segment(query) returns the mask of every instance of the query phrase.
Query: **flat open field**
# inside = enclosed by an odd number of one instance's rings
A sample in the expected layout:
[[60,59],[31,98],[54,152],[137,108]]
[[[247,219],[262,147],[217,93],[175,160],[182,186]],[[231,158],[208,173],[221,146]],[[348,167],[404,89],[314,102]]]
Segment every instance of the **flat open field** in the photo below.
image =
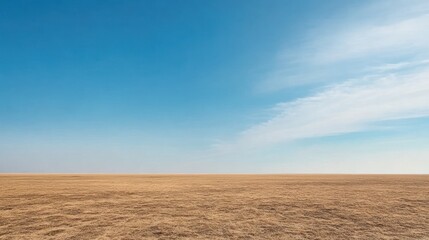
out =
[[197,239],[381,239],[429,239],[429,175],[9,175],[0,175],[0,239]]

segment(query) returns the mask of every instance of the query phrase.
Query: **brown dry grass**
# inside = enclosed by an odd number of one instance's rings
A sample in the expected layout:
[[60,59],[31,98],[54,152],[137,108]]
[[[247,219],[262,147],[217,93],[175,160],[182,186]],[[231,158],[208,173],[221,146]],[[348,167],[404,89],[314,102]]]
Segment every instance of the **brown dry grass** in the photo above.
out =
[[385,239],[429,239],[429,175],[161,175],[0,175],[0,239],[197,239]]

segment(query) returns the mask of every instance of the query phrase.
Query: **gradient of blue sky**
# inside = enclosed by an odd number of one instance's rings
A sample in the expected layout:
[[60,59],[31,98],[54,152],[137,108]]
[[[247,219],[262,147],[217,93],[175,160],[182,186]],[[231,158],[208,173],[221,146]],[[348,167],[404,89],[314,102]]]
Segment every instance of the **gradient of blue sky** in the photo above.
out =
[[0,2],[0,172],[204,172],[281,173],[308,172],[429,173],[429,2],[422,0],[400,1],[255,1],[121,1],[117,0],[89,1],[17,1]]

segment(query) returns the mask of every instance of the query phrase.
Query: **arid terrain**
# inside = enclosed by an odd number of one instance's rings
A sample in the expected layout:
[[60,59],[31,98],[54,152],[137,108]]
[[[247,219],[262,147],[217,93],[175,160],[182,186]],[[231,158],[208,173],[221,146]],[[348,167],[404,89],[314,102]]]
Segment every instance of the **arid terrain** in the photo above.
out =
[[30,175],[4,174],[0,177],[0,239],[429,239],[429,175],[70,175]]

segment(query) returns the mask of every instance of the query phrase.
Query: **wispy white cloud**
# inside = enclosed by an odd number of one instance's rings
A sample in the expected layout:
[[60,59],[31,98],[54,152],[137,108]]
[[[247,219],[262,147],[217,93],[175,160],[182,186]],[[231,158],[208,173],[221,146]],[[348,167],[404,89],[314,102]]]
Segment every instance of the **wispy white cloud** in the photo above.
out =
[[396,71],[400,70],[405,69],[416,67],[425,66],[423,65],[429,64],[429,60],[423,60],[419,61],[405,62],[393,63],[389,63],[374,67],[372,67],[368,68],[368,71],[373,72],[383,72]]
[[306,97],[290,102],[278,104],[275,108],[278,112],[274,117],[262,123],[256,125],[242,132],[236,140],[221,146],[222,148],[229,147],[237,149],[257,147],[305,138],[318,137],[362,131],[371,129],[373,123],[396,119],[411,118],[429,116],[429,68],[423,71],[410,74],[399,75],[393,74],[386,76],[380,75],[368,76],[364,78],[351,80],[328,87],[313,96]]
[[[251,127],[241,133],[236,139],[216,146],[223,151],[234,149],[246,149],[306,138],[326,136],[369,130],[377,123],[389,120],[429,116],[429,68],[428,64],[429,50],[429,8],[418,11],[411,5],[407,11],[405,2],[396,2],[408,14],[398,14],[400,9],[390,9],[391,13],[381,12],[388,15],[388,20],[383,21],[377,16],[367,20],[362,20],[363,24],[351,23],[334,30],[326,31],[324,35],[320,35],[301,49],[299,53],[294,53],[295,59],[291,59],[293,63],[273,70],[275,78],[267,79],[261,86],[274,89],[290,86],[293,80],[295,85],[302,83],[321,82],[330,78],[326,86],[313,95],[300,98],[291,102],[280,103],[275,106],[277,113],[272,118]],[[354,76],[339,78],[334,72],[341,72],[346,76]],[[298,75],[290,68],[299,68]]]
[[313,60],[320,64],[330,63],[345,60],[378,55],[383,54],[383,58],[413,53],[418,55],[423,49],[426,53],[429,49],[429,45],[427,44],[429,37],[429,13],[423,15],[401,20],[387,24],[362,26],[357,29],[348,30],[335,34],[335,37],[329,37],[317,43],[317,45],[322,44],[325,46],[319,48],[315,54]]
[[[288,47],[286,51],[281,51],[278,62],[262,81],[255,85],[258,92],[270,92],[298,86],[310,86],[316,84],[330,83],[351,77],[355,78],[369,69],[379,66],[380,69],[373,69],[374,71],[387,70],[394,68],[408,67],[406,62],[418,62],[429,58],[429,1],[415,0],[413,1],[376,1],[372,4],[356,10],[347,17],[339,15],[334,17],[335,21],[321,23],[318,28],[310,29],[302,40],[302,44],[294,48]],[[404,67],[397,64],[404,64]]]

